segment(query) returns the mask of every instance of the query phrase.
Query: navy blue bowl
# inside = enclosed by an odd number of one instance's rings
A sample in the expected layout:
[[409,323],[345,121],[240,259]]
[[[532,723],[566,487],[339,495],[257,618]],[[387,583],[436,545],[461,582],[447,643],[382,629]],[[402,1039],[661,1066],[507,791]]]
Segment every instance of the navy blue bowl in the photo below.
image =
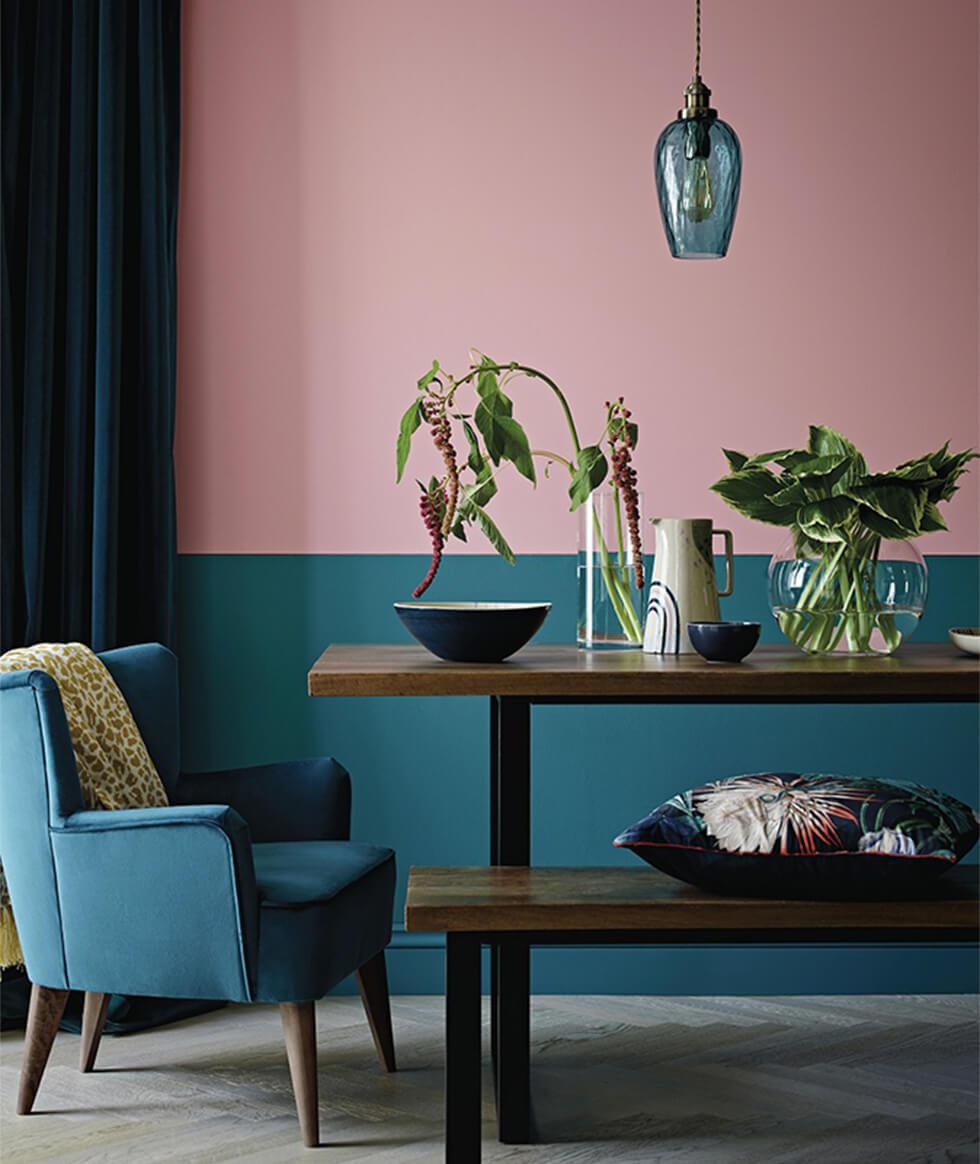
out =
[[761,624],[757,622],[743,622],[720,621],[716,622],[691,622],[687,624],[688,635],[692,645],[702,657],[709,661],[730,662],[739,662],[754,649],[760,636]]
[[524,646],[539,629],[551,608],[551,603],[500,603],[480,602],[430,603],[420,602],[394,603],[395,611],[403,624],[422,645],[439,658],[456,662],[501,662]]

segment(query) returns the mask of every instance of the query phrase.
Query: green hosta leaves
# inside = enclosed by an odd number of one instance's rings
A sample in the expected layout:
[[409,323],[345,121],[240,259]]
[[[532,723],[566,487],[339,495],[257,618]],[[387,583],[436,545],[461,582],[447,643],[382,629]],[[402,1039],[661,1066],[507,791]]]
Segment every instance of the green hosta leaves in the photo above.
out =
[[853,519],[857,510],[857,504],[847,497],[833,497],[814,502],[803,507],[797,513],[795,522],[802,534],[812,542],[828,543],[843,542],[847,540],[844,529]]
[[[954,496],[957,481],[976,454],[972,450],[951,454],[947,445],[936,452],[902,464],[889,473],[869,474],[865,459],[847,437],[826,426],[810,426],[808,448],[750,455],[734,450],[722,450],[732,471],[712,486],[735,510],[753,519],[795,528],[798,548],[816,548],[825,544],[852,542],[862,527],[885,538],[904,539],[946,528],[937,504]],[[769,467],[774,464],[781,470],[778,474]]]
[[577,458],[577,466],[573,473],[569,491],[571,502],[571,510],[575,510],[587,500],[591,493],[601,485],[608,473],[608,464],[605,456],[598,446],[587,446],[579,451]]
[[876,532],[882,532],[887,527],[887,537],[907,538],[916,536],[919,532],[927,501],[926,488],[897,484],[865,484],[852,487],[847,494],[861,505],[861,521]]
[[943,517],[936,504],[930,501],[927,501],[920,524],[920,533],[943,531],[948,528]]
[[742,468],[715,483],[711,488],[720,495],[737,511],[750,518],[772,524],[788,526],[794,523],[798,504],[781,504],[774,499],[784,487],[784,480],[768,469],[758,466]]
[[809,426],[809,448],[811,453],[821,456],[843,456],[852,463],[855,479],[864,476],[867,472],[867,466],[864,458],[853,444],[839,432],[826,426]]
[[424,421],[423,400],[419,396],[406,411],[401,420],[396,446],[396,482],[400,482],[410,451],[412,437]]

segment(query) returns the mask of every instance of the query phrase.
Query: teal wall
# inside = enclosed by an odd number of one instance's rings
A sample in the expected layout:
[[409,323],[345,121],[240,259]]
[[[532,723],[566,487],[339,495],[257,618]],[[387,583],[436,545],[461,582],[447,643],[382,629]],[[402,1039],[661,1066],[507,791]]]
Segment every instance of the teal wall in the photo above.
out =
[[[328,642],[397,642],[407,639],[390,606],[407,595],[427,567],[422,555],[183,555],[179,567],[180,654],[182,663],[184,768],[202,769],[332,753],[351,770],[354,781],[353,837],[390,845],[397,850],[400,874],[396,919],[400,917],[405,877],[410,864],[483,864],[488,850],[487,704],[481,699],[310,699],[306,694],[307,668]],[[977,805],[977,709],[971,706],[937,705],[928,707],[536,708],[533,723],[533,858],[539,864],[623,865],[636,859],[610,846],[611,837],[670,795],[706,779],[761,769],[846,772],[924,781]],[[739,948],[541,950],[534,957],[534,987],[538,992],[655,993],[955,992],[977,990],[977,952],[947,948]],[[538,641],[571,641],[575,633],[575,563],[569,556],[523,556],[514,569],[492,556],[448,556],[438,582],[439,598],[552,600],[554,607]],[[978,558],[945,556],[929,559],[931,601],[915,640],[944,640],[948,626],[978,623]],[[438,936],[396,934],[390,965],[394,991],[435,993],[443,988]],[[761,619],[764,642],[781,641],[765,604],[765,557],[741,555],[736,562],[736,595],[723,601],[723,617]]]

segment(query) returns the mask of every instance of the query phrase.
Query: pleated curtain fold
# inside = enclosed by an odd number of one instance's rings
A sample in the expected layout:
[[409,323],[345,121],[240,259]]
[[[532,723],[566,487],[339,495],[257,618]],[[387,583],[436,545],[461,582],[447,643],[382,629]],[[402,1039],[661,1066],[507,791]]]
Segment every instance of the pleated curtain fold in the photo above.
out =
[[85,642],[97,651],[140,640],[173,643],[176,538],[173,459],[176,341],[176,239],[179,148],[179,0],[4,0],[2,50],[2,414],[2,649],[47,640]]

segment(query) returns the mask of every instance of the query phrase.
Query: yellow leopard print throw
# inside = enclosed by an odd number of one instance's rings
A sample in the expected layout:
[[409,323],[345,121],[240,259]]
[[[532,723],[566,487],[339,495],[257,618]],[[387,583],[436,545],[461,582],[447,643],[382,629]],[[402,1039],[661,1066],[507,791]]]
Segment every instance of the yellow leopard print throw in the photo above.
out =
[[[122,693],[102,661],[83,643],[52,644],[46,643],[11,650],[0,656],[0,671],[39,670],[47,672],[57,683],[65,711],[85,806],[89,809],[120,809],[168,805],[167,794]],[[20,965],[23,960],[6,881],[0,868],[0,966]]]

